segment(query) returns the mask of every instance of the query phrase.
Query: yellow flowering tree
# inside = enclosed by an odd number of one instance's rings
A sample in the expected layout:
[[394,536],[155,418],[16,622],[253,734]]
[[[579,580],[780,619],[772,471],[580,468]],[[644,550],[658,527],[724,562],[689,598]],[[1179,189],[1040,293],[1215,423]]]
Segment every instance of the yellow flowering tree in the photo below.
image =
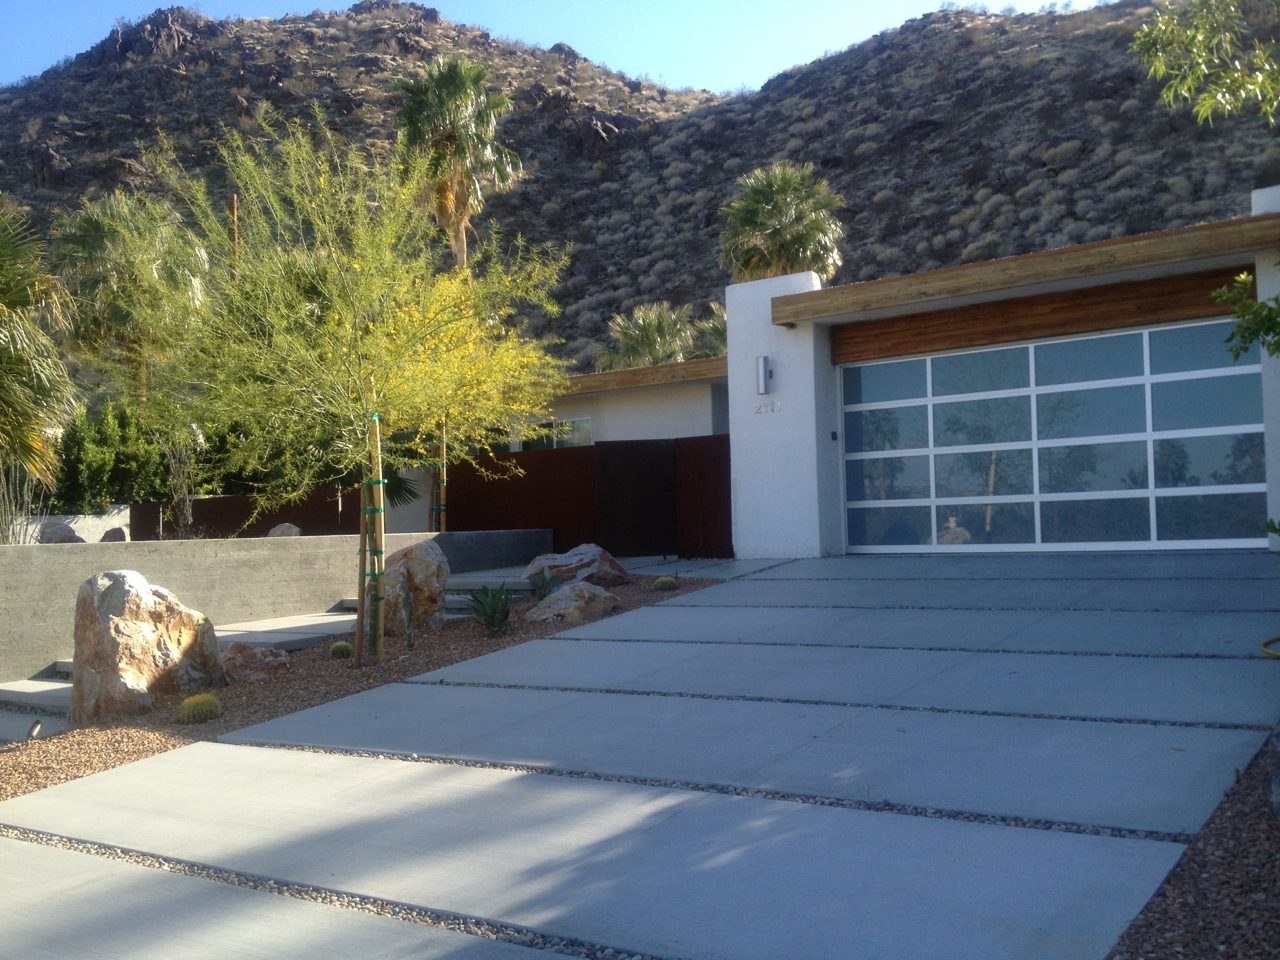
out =
[[[493,443],[532,434],[548,419],[549,403],[565,386],[565,368],[513,321],[528,304],[554,313],[550,292],[563,266],[563,256],[519,243],[501,256],[493,244],[477,253],[466,270],[441,270],[439,230],[419,212],[415,174],[336,138],[317,114],[315,125],[266,126],[257,140],[232,132],[219,145],[231,197],[216,197],[205,182],[187,176],[171,153],[162,151],[150,158],[158,183],[183,212],[208,264],[198,330],[185,359],[187,377],[199,395],[198,410],[206,421],[231,431],[228,466],[262,477],[258,497],[264,505],[298,497],[319,486],[359,471],[373,496],[370,519],[380,529],[384,462],[410,467],[438,457],[440,432],[447,429],[446,459],[470,458]],[[372,594],[381,594],[376,561]],[[387,436],[408,441],[383,446]]]

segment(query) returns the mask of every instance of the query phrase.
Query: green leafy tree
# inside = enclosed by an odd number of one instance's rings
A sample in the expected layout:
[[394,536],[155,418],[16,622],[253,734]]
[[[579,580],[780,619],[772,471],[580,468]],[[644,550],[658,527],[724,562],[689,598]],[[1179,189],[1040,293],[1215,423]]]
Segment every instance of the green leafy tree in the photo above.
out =
[[73,514],[102,512],[110,505],[160,501],[168,498],[168,473],[162,448],[153,435],[146,431],[128,406],[107,401],[95,414],[79,407],[63,431],[58,443],[61,466],[53,506],[55,512]]
[[420,161],[409,166],[422,179],[424,199],[438,225],[446,232],[456,264],[464,268],[468,262],[467,233],[471,218],[482,210],[486,184],[501,189],[511,184],[521,173],[519,156],[496,141],[497,120],[511,108],[507,96],[486,90],[487,69],[480,64],[449,58],[433,62],[422,79],[400,78],[394,84],[407,98],[397,114],[401,149]]
[[834,212],[844,204],[840,196],[833,193],[825,180],[814,180],[814,166],[783,161],[749,172],[738,179],[739,195],[720,211],[728,218],[721,240],[721,264],[729,269],[734,282],[775,277],[811,270],[824,280],[832,278],[842,263],[839,247],[844,231]]
[[[556,312],[550,293],[563,266],[563,257],[519,244],[502,257],[489,245],[463,270],[441,271],[435,227],[421,216],[415,191],[422,159],[402,156],[398,165],[338,138],[318,114],[314,124],[266,125],[259,140],[231,132],[219,145],[220,158],[239,201],[237,218],[166,151],[148,158],[159,185],[178,207],[207,266],[196,310],[181,284],[156,282],[155,303],[173,305],[169,315],[189,318],[182,354],[192,421],[236,431],[227,466],[264,477],[256,495],[264,505],[298,497],[319,486],[357,471],[379,496],[385,466],[414,466],[432,458],[470,459],[500,439],[532,435],[566,382],[563,366],[511,321],[526,304]],[[384,457],[382,436],[405,438]]]
[[67,300],[62,286],[48,270],[45,249],[22,218],[15,212],[0,210],[0,464],[16,464],[45,486],[53,485],[57,463],[55,440],[57,430],[72,410],[74,389],[50,331],[67,327]]
[[1280,104],[1280,80],[1275,43],[1270,34],[1277,27],[1280,4],[1273,0],[1191,0],[1185,4],[1160,10],[1138,30],[1132,45],[1153,78],[1164,82],[1162,96],[1170,106],[1183,100],[1192,103],[1195,117],[1201,123],[1217,117],[1256,111],[1274,126],[1276,111]]
[[613,344],[597,355],[595,363],[597,371],[603,371],[661,364],[724,354],[724,338],[723,306],[718,313],[714,310],[720,304],[712,304],[712,318],[698,321],[691,320],[691,308],[687,305],[673,306],[666,301],[634,307],[630,315],[614,314],[609,323],[609,335]]

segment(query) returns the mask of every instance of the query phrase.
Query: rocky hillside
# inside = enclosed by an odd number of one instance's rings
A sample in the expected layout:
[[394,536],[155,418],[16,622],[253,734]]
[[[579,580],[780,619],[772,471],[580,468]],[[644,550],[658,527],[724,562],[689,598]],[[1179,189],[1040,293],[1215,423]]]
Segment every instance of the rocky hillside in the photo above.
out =
[[1150,8],[1132,0],[1077,14],[1004,15],[955,10],[924,16],[832,56],[778,75],[757,92],[728,97],[663,88],[598,67],[563,44],[546,50],[494,38],[480,28],[447,23],[433,9],[393,0],[364,0],[347,11],[267,20],[212,20],[178,7],[159,11],[39,76],[0,90],[0,187],[41,221],[58,207],[137,176],[137,145],[166,130],[192,165],[206,164],[221,126],[248,128],[268,104],[292,115],[319,101],[342,132],[379,150],[390,150],[397,99],[390,82],[440,55],[460,55],[488,64],[493,82],[517,104],[500,134],[524,159],[527,176],[514,191],[491,199],[484,218],[501,224],[504,234],[573,245],[572,264],[559,292],[564,315],[534,325],[563,339],[565,354],[587,362],[612,313],[661,298],[702,307],[721,296],[727,275],[716,263],[720,208],[732,194],[737,175],[779,158],[813,162],[845,200],[845,265],[834,282],[849,282],[1245,214],[1256,169],[1274,163],[1275,133],[1255,119],[1196,126],[1186,111],[1168,112],[1127,45]]

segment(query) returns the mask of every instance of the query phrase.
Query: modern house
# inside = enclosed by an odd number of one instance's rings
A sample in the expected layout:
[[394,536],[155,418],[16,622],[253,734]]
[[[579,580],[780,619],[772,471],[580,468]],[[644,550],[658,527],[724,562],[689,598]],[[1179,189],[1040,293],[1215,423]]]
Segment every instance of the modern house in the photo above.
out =
[[[739,557],[811,557],[853,552],[910,552],[1181,549],[1267,546],[1266,518],[1280,516],[1280,362],[1255,348],[1236,362],[1224,342],[1233,326],[1228,309],[1210,295],[1245,271],[1256,274],[1259,297],[1280,295],[1280,186],[1255,191],[1253,216],[824,289],[813,273],[733,285],[727,291],[729,358],[581,376],[555,409],[577,445],[728,436],[733,552]],[[688,481],[724,484],[710,469]]]

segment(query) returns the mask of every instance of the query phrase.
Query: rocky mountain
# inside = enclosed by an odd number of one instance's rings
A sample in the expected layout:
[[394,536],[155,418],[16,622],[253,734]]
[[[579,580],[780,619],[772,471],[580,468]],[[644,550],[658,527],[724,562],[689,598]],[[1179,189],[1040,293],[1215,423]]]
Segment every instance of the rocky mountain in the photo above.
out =
[[391,81],[444,54],[485,62],[493,83],[516,103],[500,134],[523,158],[527,177],[510,193],[491,197],[480,225],[499,223],[504,235],[572,245],[572,262],[559,291],[562,317],[533,319],[534,330],[561,338],[565,355],[588,363],[611,315],[656,300],[691,303],[697,312],[722,295],[727,273],[717,265],[720,207],[733,195],[736,176],[778,158],[813,162],[844,200],[844,266],[833,282],[844,283],[1242,215],[1257,170],[1277,164],[1276,135],[1259,120],[1243,119],[1199,127],[1185,110],[1169,112],[1128,46],[1134,31],[1152,8],[1132,0],[1078,13],[1011,15],[954,9],[933,13],[770,80],[761,90],[731,96],[672,90],[601,68],[562,43],[546,51],[446,21],[433,9],[394,0],[363,0],[346,11],[264,20],[212,20],[177,6],[120,27],[90,50],[0,92],[0,189],[42,223],[57,208],[138,177],[138,146],[166,131],[190,165],[208,165],[221,127],[248,128],[268,105],[292,116],[319,102],[341,132],[377,151],[390,151],[397,98]]

